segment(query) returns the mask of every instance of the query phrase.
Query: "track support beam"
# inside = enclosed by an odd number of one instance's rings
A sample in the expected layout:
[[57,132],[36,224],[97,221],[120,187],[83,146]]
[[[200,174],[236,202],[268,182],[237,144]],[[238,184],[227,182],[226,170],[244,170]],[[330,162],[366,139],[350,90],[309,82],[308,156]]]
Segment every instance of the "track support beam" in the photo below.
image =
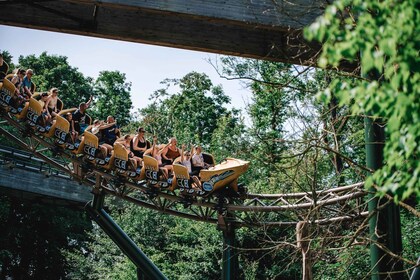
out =
[[[404,279],[403,268],[402,261],[394,259],[381,248],[385,247],[396,255],[402,255],[402,245],[400,216],[399,207],[392,202],[385,199],[381,199],[375,196],[375,190],[373,187],[370,191],[368,204],[369,212],[372,216],[369,222],[369,234],[371,239],[370,252],[372,280],[392,279],[395,280]],[[383,149],[385,142],[385,134],[384,129],[385,123],[378,119],[374,119],[370,117],[365,117],[365,133],[366,159],[367,167],[374,171],[382,167],[383,163]]]
[[86,209],[92,218],[116,244],[137,267],[137,276],[139,280],[164,280],[168,279],[161,272],[132,240],[113,220],[106,212],[103,208],[105,194],[95,187],[93,201],[91,205],[87,205]]
[[238,256],[235,249],[236,245],[235,234],[235,227],[230,222],[226,221],[225,217],[221,218],[219,215],[219,223],[222,218],[223,220],[223,224],[219,224],[219,228],[223,234],[223,248],[222,271],[222,280],[233,280],[238,278],[239,267]]

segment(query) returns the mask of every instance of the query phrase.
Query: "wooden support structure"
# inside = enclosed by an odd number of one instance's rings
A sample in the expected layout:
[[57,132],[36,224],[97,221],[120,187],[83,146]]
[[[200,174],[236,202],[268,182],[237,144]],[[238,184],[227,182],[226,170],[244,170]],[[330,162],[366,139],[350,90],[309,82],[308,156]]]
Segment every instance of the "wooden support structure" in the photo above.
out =
[[[276,61],[302,65],[315,65],[317,55],[320,49],[320,43],[310,43],[303,39],[302,30],[322,14],[326,6],[326,2],[322,0],[270,1],[257,0],[253,1],[232,0],[228,1],[212,0],[204,0],[184,1],[180,0],[128,1],[109,0],[105,1],[72,0],[54,1],[15,1],[0,1],[0,24],[82,35],[194,50]],[[354,69],[354,65],[345,67]]]

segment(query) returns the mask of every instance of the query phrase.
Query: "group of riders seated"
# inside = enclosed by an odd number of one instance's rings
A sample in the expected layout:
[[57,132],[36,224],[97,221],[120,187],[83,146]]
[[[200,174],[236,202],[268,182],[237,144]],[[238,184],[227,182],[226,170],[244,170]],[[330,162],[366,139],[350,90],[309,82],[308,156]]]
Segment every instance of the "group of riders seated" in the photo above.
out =
[[[143,165],[143,158],[145,155],[150,156],[157,160],[160,172],[164,179],[169,179],[173,172],[173,164],[177,163],[185,166],[188,170],[193,188],[200,188],[200,182],[199,177],[200,170],[210,168],[209,164],[205,163],[200,145],[191,145],[190,149],[186,151],[186,145],[183,145],[179,148],[175,137],[170,138],[168,144],[158,144],[156,136],[153,136],[152,144],[145,138],[146,130],[142,127],[138,128],[136,135],[126,135],[122,137],[120,129],[116,121],[113,116],[108,116],[106,121],[98,120],[94,120],[91,125],[90,117],[85,113],[92,101],[92,95],[88,102],[84,102],[80,103],[78,108],[73,112],[69,111],[62,115],[70,125],[68,136],[69,140],[74,144],[81,142],[85,132],[89,132],[97,137],[99,144],[98,146],[99,152],[98,156],[104,159],[111,157],[116,143],[122,146],[128,152],[128,161],[134,171],[139,173]],[[12,75],[0,77],[0,81],[4,78],[9,80],[16,88],[13,102],[15,107],[20,109],[29,103],[29,99],[36,99],[42,107],[41,122],[43,126],[52,126],[62,110],[62,103],[58,96],[58,89],[54,87],[48,92],[43,92],[39,94],[35,94],[35,89],[31,79],[34,72],[30,69],[16,69]],[[0,61],[4,58],[0,57]]]
[[[167,144],[157,144],[157,137],[153,135],[153,140],[152,145],[145,137],[146,130],[142,127],[137,129],[137,134],[133,136],[131,135],[126,135],[117,139],[114,143],[119,143],[127,150],[129,157],[130,164],[139,172],[139,171],[143,164],[143,156],[150,156],[156,159],[160,170],[164,179],[169,179],[173,171],[173,164],[176,163],[183,165],[187,168],[192,181],[192,186],[199,188],[200,186],[200,182],[198,176],[201,170],[209,168],[211,166],[204,162],[201,146],[199,145],[191,146],[190,150],[186,150],[186,145],[182,145],[180,149],[177,145],[177,139],[174,137],[170,138]],[[103,143],[101,149],[109,151],[112,147],[106,143]]]

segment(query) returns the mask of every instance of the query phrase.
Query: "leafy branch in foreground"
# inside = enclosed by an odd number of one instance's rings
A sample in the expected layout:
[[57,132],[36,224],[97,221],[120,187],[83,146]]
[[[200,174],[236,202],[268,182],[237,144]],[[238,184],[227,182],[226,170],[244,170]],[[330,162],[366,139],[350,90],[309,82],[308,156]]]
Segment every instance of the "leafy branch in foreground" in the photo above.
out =
[[337,96],[340,104],[350,106],[353,114],[367,114],[372,118],[382,118],[387,121],[385,132],[387,137],[384,149],[385,165],[375,172],[366,182],[367,188],[374,183],[382,187],[378,188],[380,196],[388,192],[393,193],[396,201],[403,200],[415,193],[420,200],[420,106],[419,99],[420,87],[419,56],[420,28],[418,24],[420,15],[414,0],[403,1],[389,0],[382,1],[348,0],[339,0],[327,8],[325,14],[305,30],[306,39],[323,41],[323,49],[319,61],[319,67],[329,66],[337,67],[342,60],[355,61],[360,60],[361,74],[364,78],[357,79],[353,84],[341,79],[335,79],[320,96],[328,103],[331,96]]

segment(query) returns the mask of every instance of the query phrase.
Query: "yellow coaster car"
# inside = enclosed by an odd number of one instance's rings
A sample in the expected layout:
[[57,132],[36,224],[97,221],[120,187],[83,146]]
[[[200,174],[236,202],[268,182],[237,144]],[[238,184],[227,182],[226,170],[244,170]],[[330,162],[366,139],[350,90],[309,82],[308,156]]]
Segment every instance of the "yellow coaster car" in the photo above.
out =
[[55,120],[50,130],[45,136],[50,138],[53,137],[56,145],[62,147],[62,148],[66,148],[71,144],[67,142],[69,137],[70,137],[69,133],[70,129],[70,123],[64,118],[58,115],[59,116],[56,116]]
[[101,157],[101,151],[99,145],[99,141],[96,135],[93,134],[87,131],[84,132],[83,140],[84,144],[83,149],[83,154],[85,155],[85,159],[90,162],[101,168],[110,169],[112,165],[114,158],[113,154],[112,152],[111,156],[103,155]]
[[206,196],[214,192],[228,187],[232,189],[233,191],[238,192],[238,187],[237,183],[239,176],[246,172],[249,166],[249,162],[233,158],[228,158],[216,165],[207,169],[202,169],[199,174],[199,182],[196,182],[190,178],[187,168],[185,166],[178,164],[174,164],[174,169],[176,185],[172,186],[180,189],[181,193],[185,194],[194,195]]
[[26,117],[26,121],[29,126],[37,130],[42,133],[49,131],[50,127],[44,125],[42,118],[42,110],[43,110],[42,106],[36,99],[32,98],[30,98],[29,102],[29,106],[27,110]]
[[201,182],[197,182],[193,180],[194,179],[190,177],[187,167],[183,165],[177,163],[173,164],[174,176],[175,177],[170,188],[172,191],[176,188],[179,188],[181,194],[184,195],[199,196],[203,196],[207,194],[206,192],[201,189]]
[[172,179],[165,178],[164,174],[163,174],[159,168],[159,165],[157,160],[153,157],[144,154],[143,158],[143,162],[142,175],[141,177],[146,179],[147,183],[150,187],[161,188],[165,189],[170,187],[172,184]]
[[6,78],[2,80],[2,85],[0,89],[0,105],[5,109],[10,112],[10,113],[15,114],[19,113],[17,102],[18,97],[15,92],[16,91],[16,87]]
[[124,147],[124,146],[118,143],[115,143],[113,147],[114,148],[113,153],[114,157],[113,162],[113,167],[112,167],[116,172],[116,174],[126,177],[136,179],[140,176],[140,172],[138,172],[132,169],[130,171],[130,164],[128,152]]
[[211,192],[216,191],[226,186],[231,187],[235,192],[239,192],[238,191],[237,181],[239,176],[246,172],[249,166],[249,162],[238,159],[232,158],[227,158],[219,164],[216,165],[207,169],[204,169],[200,171],[199,175],[203,190],[207,192]]

